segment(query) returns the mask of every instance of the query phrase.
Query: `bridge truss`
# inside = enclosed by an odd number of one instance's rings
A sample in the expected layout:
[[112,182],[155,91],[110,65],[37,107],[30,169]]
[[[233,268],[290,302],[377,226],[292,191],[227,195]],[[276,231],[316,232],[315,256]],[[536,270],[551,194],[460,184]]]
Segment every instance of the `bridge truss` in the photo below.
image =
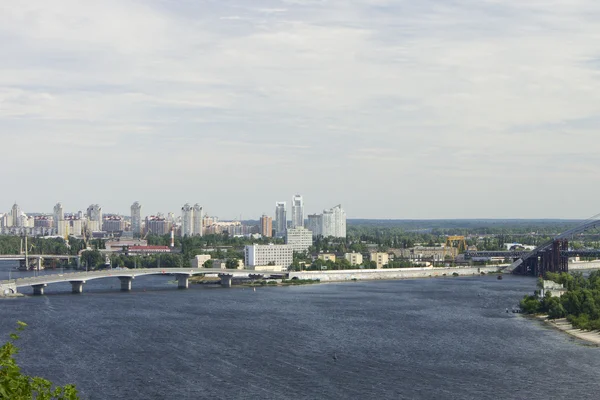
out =
[[591,256],[600,254],[600,251],[592,250],[569,250],[569,239],[590,230],[596,229],[600,227],[600,213],[579,225],[560,234],[550,241],[543,244],[522,257],[511,265],[512,274],[540,276],[548,272],[568,272],[568,261],[569,257],[580,256]]

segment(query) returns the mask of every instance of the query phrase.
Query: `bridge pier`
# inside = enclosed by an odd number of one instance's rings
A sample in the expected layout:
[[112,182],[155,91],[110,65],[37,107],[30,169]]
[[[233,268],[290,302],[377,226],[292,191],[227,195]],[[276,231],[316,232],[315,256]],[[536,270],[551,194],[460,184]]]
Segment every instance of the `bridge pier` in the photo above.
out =
[[180,274],[177,276],[178,282],[178,289],[188,289],[189,287],[189,281],[190,275],[186,275]]
[[225,288],[231,288],[232,284],[232,280],[233,276],[232,274],[218,274],[218,276],[221,280],[221,286]]
[[70,281],[70,282],[72,286],[72,293],[74,294],[78,294],[83,292],[83,285],[87,282],[83,281]]
[[134,278],[132,277],[119,277],[119,279],[121,283],[121,291],[131,291],[132,286],[131,283]]
[[77,270],[81,269],[81,257],[79,256],[77,256],[76,259]]
[[47,287],[47,284],[35,284],[37,285],[32,285],[34,295],[43,295],[44,293],[44,288]]

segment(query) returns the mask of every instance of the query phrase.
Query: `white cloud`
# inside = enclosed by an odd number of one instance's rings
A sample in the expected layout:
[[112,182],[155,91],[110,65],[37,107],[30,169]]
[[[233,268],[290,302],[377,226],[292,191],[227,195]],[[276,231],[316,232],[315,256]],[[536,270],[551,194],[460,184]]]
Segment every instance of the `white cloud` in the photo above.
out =
[[[84,209],[89,201],[103,203],[105,208],[124,212],[135,198],[154,210],[176,210],[185,201],[199,201],[213,214],[258,216],[277,200],[302,192],[313,211],[342,202],[353,217],[583,217],[597,213],[593,199],[599,194],[589,183],[600,170],[596,157],[600,144],[595,128],[600,118],[600,53],[598,49],[600,4],[589,0],[482,1],[290,0],[262,0],[257,2],[109,1],[91,3],[72,0],[13,2],[0,0],[0,138],[5,147],[22,149],[2,156],[9,165],[23,165],[18,176],[10,173],[4,184],[28,196],[20,202],[25,209],[46,210],[57,198]],[[85,191],[56,187],[54,179],[45,179],[42,188],[51,198],[39,199],[37,189],[23,183],[44,175],[63,178],[68,167],[76,179],[100,182]],[[540,193],[556,193],[556,178],[564,181],[563,187],[582,191],[582,199],[571,197],[539,202]],[[0,203],[0,207],[9,208],[14,196]],[[362,189],[365,183],[386,189]],[[105,173],[115,167],[122,173]],[[441,203],[435,190],[445,195]],[[107,188],[121,193],[115,197]]]

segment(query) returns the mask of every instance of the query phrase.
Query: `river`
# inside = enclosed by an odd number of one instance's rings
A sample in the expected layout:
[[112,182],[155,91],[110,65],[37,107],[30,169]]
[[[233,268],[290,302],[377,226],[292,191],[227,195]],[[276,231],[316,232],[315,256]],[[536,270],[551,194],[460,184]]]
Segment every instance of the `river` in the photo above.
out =
[[[17,358],[25,373],[43,376],[59,384],[75,383],[85,399],[497,399],[531,399],[596,398],[600,388],[597,373],[600,369],[599,349],[517,314],[504,312],[535,287],[535,279],[509,276],[497,281],[495,276],[345,283],[250,289],[228,289],[193,286],[188,290],[179,290],[163,276],[136,277],[132,292],[118,292],[118,279],[90,281],[81,295],[71,295],[69,284],[48,285],[46,296],[20,298],[0,301],[0,334],[5,339],[17,319],[29,324],[18,343],[21,350]],[[7,279],[7,264],[0,266],[0,279]]]

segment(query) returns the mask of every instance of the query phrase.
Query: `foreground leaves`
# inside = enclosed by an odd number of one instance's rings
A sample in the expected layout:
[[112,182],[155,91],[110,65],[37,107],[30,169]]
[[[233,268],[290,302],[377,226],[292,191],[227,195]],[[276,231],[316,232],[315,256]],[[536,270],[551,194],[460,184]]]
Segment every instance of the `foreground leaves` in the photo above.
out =
[[19,339],[18,333],[24,330],[27,324],[18,320],[15,333],[10,333],[10,340],[0,348],[0,399],[21,400],[28,400],[32,399],[41,400],[74,400],[79,399],[78,393],[74,385],[66,385],[63,387],[54,387],[50,381],[40,377],[30,377],[22,373],[13,356],[18,353],[18,349],[13,342]]

